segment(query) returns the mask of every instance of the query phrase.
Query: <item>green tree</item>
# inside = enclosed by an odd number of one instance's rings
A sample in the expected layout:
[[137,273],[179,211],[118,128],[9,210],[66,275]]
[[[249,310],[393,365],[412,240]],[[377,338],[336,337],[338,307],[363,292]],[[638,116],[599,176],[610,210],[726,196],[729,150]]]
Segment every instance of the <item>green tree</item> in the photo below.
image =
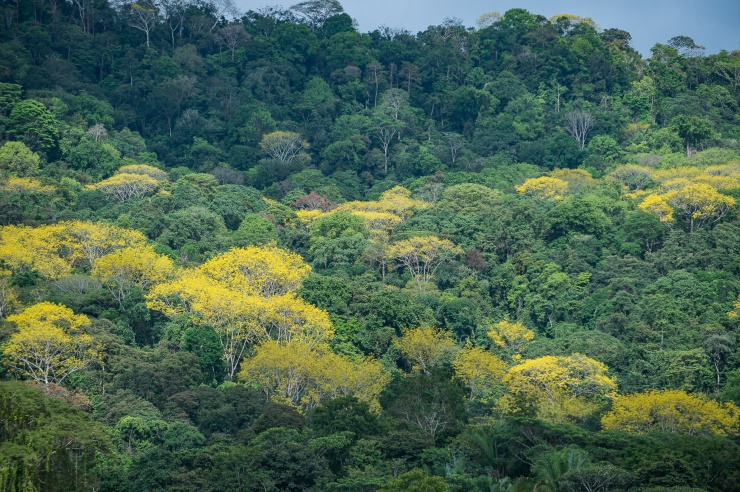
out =
[[57,141],[59,124],[54,114],[47,109],[41,102],[31,99],[27,99],[16,104],[13,108],[8,118],[8,133],[20,139],[33,150],[49,150],[55,146]]
[[671,124],[675,129],[679,136],[683,139],[687,157],[690,157],[692,148],[696,149],[704,141],[712,136],[714,133],[712,122],[706,119],[695,115],[680,115],[672,120]]
[[36,153],[31,151],[26,145],[21,142],[6,142],[0,149],[0,177],[9,174],[21,177],[33,176],[37,174],[39,169],[40,157]]
[[5,422],[13,422],[13,425],[3,425],[0,430],[0,482],[7,491],[23,491],[53,490],[63,492],[78,490],[96,482],[96,464],[102,464],[110,455],[111,444],[103,427],[90,419],[88,415],[58,398],[48,397],[40,390],[18,382],[1,382],[0,387],[0,417]]
[[443,478],[439,477],[431,477],[427,475],[420,469],[415,469],[399,476],[380,488],[378,492],[445,492],[447,490],[447,484]]

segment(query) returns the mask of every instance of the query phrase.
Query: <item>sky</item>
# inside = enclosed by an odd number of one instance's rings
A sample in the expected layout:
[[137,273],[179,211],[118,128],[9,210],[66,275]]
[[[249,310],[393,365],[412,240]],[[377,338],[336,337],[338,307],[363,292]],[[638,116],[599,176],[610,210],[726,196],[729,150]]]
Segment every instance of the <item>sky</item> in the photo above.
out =
[[[358,22],[360,32],[369,32],[383,25],[393,28],[402,28],[415,34],[431,25],[440,25],[445,18],[460,18],[466,27],[475,27],[477,18],[482,14],[492,11],[504,12],[512,8],[524,8],[535,14],[541,14],[548,18],[557,14],[567,13],[592,18],[600,28],[619,28],[632,34],[632,46],[644,56],[650,56],[650,48],[657,43],[665,43],[674,36],[689,36],[698,44],[706,47],[705,54],[712,54],[724,49],[728,51],[740,50],[740,0],[532,0],[502,0],[492,1],[470,0],[339,0],[346,12]],[[235,0],[242,10],[256,9],[268,5],[280,5],[287,8],[301,0],[281,2],[266,0]]]

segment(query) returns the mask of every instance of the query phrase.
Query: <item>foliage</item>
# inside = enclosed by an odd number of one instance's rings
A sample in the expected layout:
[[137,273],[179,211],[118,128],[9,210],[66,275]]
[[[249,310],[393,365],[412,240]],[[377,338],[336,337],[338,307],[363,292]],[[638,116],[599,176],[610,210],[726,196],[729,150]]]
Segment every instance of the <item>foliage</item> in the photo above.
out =
[[500,358],[478,347],[471,347],[460,350],[455,358],[453,365],[455,377],[460,379],[470,390],[468,399],[486,399],[490,397],[496,388],[501,386],[508,367]]
[[0,432],[1,443],[0,448],[0,482],[5,490],[18,491],[56,490],[61,491],[71,491],[99,481],[100,477],[96,475],[96,465],[107,461],[110,456],[111,443],[103,426],[91,420],[87,414],[56,398],[45,395],[41,390],[22,383],[5,381],[0,384],[0,417],[3,423]]
[[504,379],[519,411],[525,410],[520,402],[533,401],[537,416],[556,422],[570,421],[576,419],[583,419],[597,410],[603,399],[612,397],[617,387],[614,378],[606,375],[608,369],[604,364],[580,354],[575,354],[566,357],[548,356],[535,359],[525,360],[511,368]]
[[462,253],[462,249],[449,240],[433,236],[417,236],[394,243],[388,247],[386,254],[390,259],[394,259],[406,267],[414,280],[420,292],[423,292],[425,287],[433,278],[435,273],[447,259]]
[[[737,150],[740,52],[729,49],[708,55],[688,36],[676,36],[642,56],[631,45],[630,32],[601,28],[576,13],[546,17],[523,9],[486,13],[476,29],[450,18],[416,33],[386,26],[364,34],[335,0],[320,0],[237,13],[232,0],[122,2],[75,0],[71,2],[7,2],[0,27],[0,302],[0,375],[33,380],[20,348],[56,364],[43,394],[12,384],[0,433],[0,490],[169,491],[447,489],[452,491],[700,488],[709,492],[736,490],[740,480],[734,409],[713,401],[739,401],[737,325],[740,264],[740,155]],[[606,430],[599,423],[632,397],[682,390],[680,417],[712,413],[686,432]],[[16,317],[45,304],[85,323],[34,321],[22,329]]]
[[93,269],[97,259],[113,251],[127,247],[143,246],[145,239],[143,235],[137,231],[84,221],[67,221],[35,228],[24,226],[7,226],[0,229],[0,259],[4,260],[8,266],[17,272],[35,271],[45,278],[56,279],[70,273],[73,267]]
[[506,349],[512,352],[514,356],[519,355],[524,350],[527,343],[534,339],[535,334],[520,323],[514,323],[504,320],[494,325],[487,333],[488,337],[493,341],[496,346]]
[[394,342],[414,370],[427,374],[431,368],[450,361],[457,349],[450,333],[433,327],[425,326],[406,330],[401,338]]
[[14,175],[20,177],[34,176],[38,173],[40,160],[39,155],[33,152],[25,145],[21,142],[14,142],[10,141],[4,143],[0,149],[0,170],[4,174]]
[[737,434],[740,430],[740,409],[731,402],[721,404],[701,396],[695,396],[679,390],[663,390],[620,396],[616,397],[610,411],[602,417],[602,425],[605,430],[621,430],[631,433],[645,433],[655,430],[666,432],[693,435],[728,435]]
[[541,177],[539,178],[532,178],[528,179],[522,184],[516,188],[517,192],[526,196],[534,196],[541,199],[548,200],[562,200],[567,192],[569,187],[568,182],[555,177]]
[[89,334],[85,333],[81,330],[91,322],[85,315],[76,315],[69,309],[63,306],[47,302],[43,302],[30,307],[18,314],[7,317],[9,321],[14,322],[19,330],[12,334],[8,342],[3,349],[4,355],[9,358],[20,373],[37,382],[46,385],[52,383],[59,384],[72,374],[100,361],[102,357],[99,346]]
[[324,400],[342,397],[355,397],[369,404],[376,412],[380,408],[377,399],[390,377],[378,362],[371,359],[355,361],[334,354],[327,345],[312,345],[299,340],[289,340],[283,344],[278,340],[269,340],[257,347],[255,355],[245,360],[239,373],[239,378],[249,384],[253,384],[274,401],[308,409],[312,409]]
[[99,279],[105,285],[120,304],[131,294],[133,288],[137,288],[143,291],[167,280],[174,274],[174,265],[171,259],[165,256],[156,254],[152,247],[141,247],[137,248],[125,248],[108,254],[100,258],[96,262],[93,276]]
[[236,249],[215,257],[196,269],[185,271],[175,280],[157,285],[147,294],[147,307],[161,311],[169,317],[184,313],[193,314],[195,321],[212,326],[220,338],[229,377],[233,378],[249,345],[269,337],[282,341],[301,340],[311,347],[330,338],[333,332],[328,316],[325,312],[298,299],[293,294],[303,277],[309,273],[310,267],[304,264],[299,256],[279,249],[274,244],[263,247],[252,247]]

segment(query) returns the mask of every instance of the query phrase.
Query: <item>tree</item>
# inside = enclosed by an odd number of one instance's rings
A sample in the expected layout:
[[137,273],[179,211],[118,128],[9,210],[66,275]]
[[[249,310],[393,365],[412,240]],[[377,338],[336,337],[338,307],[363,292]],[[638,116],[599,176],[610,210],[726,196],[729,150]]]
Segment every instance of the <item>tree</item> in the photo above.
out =
[[378,106],[373,114],[371,130],[377,137],[383,151],[384,161],[384,174],[388,172],[389,155],[391,144],[405,126],[404,122],[389,115],[382,110],[382,106]]
[[488,337],[493,341],[496,346],[507,350],[513,353],[513,357],[517,359],[521,357],[520,354],[525,348],[526,344],[534,339],[534,333],[519,322],[512,323],[506,320],[493,325],[487,333]]
[[231,51],[231,60],[233,63],[235,56],[235,51],[246,43],[250,39],[250,35],[245,31],[244,26],[240,23],[232,23],[219,30],[217,34],[220,41],[222,43]]
[[399,476],[380,488],[377,492],[443,492],[448,490],[447,484],[443,478],[435,476],[431,477],[427,475],[420,469],[415,469]]
[[152,247],[134,247],[122,249],[108,254],[96,260],[93,276],[99,279],[106,286],[117,301],[121,305],[134,288],[145,290],[152,286],[165,281],[174,273],[174,265],[171,259],[165,256],[156,254]]
[[548,356],[527,360],[511,368],[504,380],[513,398],[503,398],[499,405],[503,407],[508,404],[519,405],[519,411],[523,410],[522,405],[534,405],[537,417],[556,422],[563,422],[585,418],[596,410],[605,398],[609,398],[617,388],[614,378],[607,376],[608,369],[606,365],[581,354],[574,354],[570,356]]
[[18,178],[12,177],[6,179],[4,183],[0,186],[4,191],[11,193],[24,194],[40,194],[47,195],[47,201],[49,195],[53,193],[58,189],[54,187],[42,184],[39,180],[32,178]]
[[158,25],[159,17],[159,5],[149,0],[128,4],[125,9],[128,22],[130,26],[145,33],[146,37],[146,46],[150,47],[150,34],[154,28]]
[[568,112],[564,114],[565,122],[565,130],[574,137],[574,138],[578,143],[580,150],[584,150],[586,139],[596,123],[596,119],[592,113],[585,110],[577,109]]
[[683,139],[687,157],[691,156],[692,145],[695,149],[705,140],[714,134],[712,122],[708,120],[694,115],[680,115],[672,120],[671,124],[676,130],[679,136]]
[[411,366],[413,370],[428,374],[431,368],[450,361],[457,349],[450,332],[426,326],[406,330],[401,338],[394,342]]
[[33,150],[48,150],[54,147],[57,141],[59,124],[54,114],[45,107],[41,102],[31,99],[27,99],[16,104],[13,108],[8,118],[7,124],[9,133],[23,140],[24,143]]
[[460,379],[470,390],[468,400],[480,399],[485,400],[492,396],[493,390],[497,387],[501,386],[508,367],[500,358],[487,351],[477,347],[466,347],[459,351],[454,361],[453,366],[456,378]]
[[671,190],[661,197],[680,213],[680,217],[689,223],[691,233],[708,222],[718,222],[730,211],[735,204],[734,198],[720,193],[712,186],[702,183],[694,183],[677,190]]
[[10,272],[6,270],[0,269],[0,318],[7,317],[15,308],[18,303],[18,291],[17,287],[13,285]]
[[583,169],[563,169],[557,168],[549,173],[550,177],[562,180],[568,183],[568,190],[575,193],[584,188],[595,185],[596,182],[590,173]]
[[0,177],[7,174],[23,177],[33,176],[37,174],[39,169],[40,157],[21,142],[6,142],[0,149]]
[[166,181],[169,176],[167,172],[159,168],[144,164],[131,164],[123,166],[116,170],[116,174],[135,174],[148,176],[159,182]]
[[310,409],[316,407],[322,400],[344,397],[355,397],[369,404],[371,409],[378,411],[380,407],[377,400],[381,392],[390,379],[389,375],[378,362],[370,358],[353,361],[348,358],[334,354],[328,346],[324,344],[313,346],[298,340],[282,342],[277,340],[269,340],[257,347],[254,356],[244,360],[238,377],[249,384],[255,385],[274,401]]
[[36,388],[18,381],[2,381],[0,385],[0,419],[8,424],[3,425],[1,432],[0,459],[0,483],[6,491],[65,491],[81,490],[98,483],[102,473],[122,473],[108,460],[112,447],[106,427],[92,420],[87,413],[75,408],[73,401],[65,402],[70,393],[56,387],[54,398]]
[[8,317],[8,321],[15,322],[19,330],[12,334],[3,351],[21,374],[47,386],[51,383],[60,384],[71,374],[101,360],[99,348],[91,336],[82,332],[83,328],[90,324],[90,320],[84,315],[75,315],[72,310],[62,305],[46,302],[42,302],[28,308],[19,314]]
[[159,184],[157,180],[145,174],[136,174],[120,173],[113,176],[102,181],[88,186],[87,189],[98,190],[121,202],[127,201],[133,199],[139,199],[153,192],[158,188]]
[[308,144],[298,133],[289,131],[277,131],[264,135],[259,144],[262,151],[273,159],[286,163],[292,162],[297,157],[302,155],[307,157],[304,150],[308,148]]
[[654,215],[659,219],[661,223],[669,224],[670,225],[674,220],[673,210],[663,195],[648,195],[638,206],[639,209]]
[[302,280],[310,273],[311,269],[298,254],[278,248],[274,243],[259,247],[235,248],[210,260],[199,267],[199,272],[212,279],[227,288],[246,294],[268,297],[286,294],[297,290]]
[[638,191],[653,183],[652,174],[649,168],[632,164],[628,164],[619,167],[609,174],[610,178],[624,185],[631,191]]
[[179,31],[182,38],[183,24],[186,16],[186,12],[189,6],[187,2],[189,0],[159,0],[159,5],[161,9],[164,20],[170,31],[171,35],[171,39],[172,49],[175,50],[175,32]]
[[408,269],[420,292],[423,292],[426,286],[432,279],[438,268],[448,259],[463,252],[461,248],[450,241],[433,236],[416,236],[408,239],[399,241],[389,246],[387,252],[389,258],[395,259]]
[[629,484],[633,478],[631,474],[609,463],[579,467],[568,472],[561,477],[561,490],[568,491],[608,492],[610,490],[615,490]]
[[551,177],[543,176],[538,178],[529,178],[520,185],[516,187],[517,192],[522,195],[529,196],[533,196],[545,200],[553,200],[558,201],[563,199],[568,190],[569,186],[567,182],[557,178]]
[[647,433],[653,430],[692,435],[737,435],[740,430],[740,408],[731,402],[719,403],[702,396],[695,396],[679,390],[662,390],[615,397],[611,411],[602,417],[602,425],[605,430],[620,430],[635,434]]
[[397,416],[409,426],[418,428],[427,433],[433,439],[444,435],[453,436],[463,428],[467,420],[467,413],[465,407],[465,391],[459,381],[452,378],[449,370],[443,367],[433,367],[429,373],[416,373],[394,380],[385,393],[384,397],[383,406],[389,414]]
[[309,0],[291,6],[290,9],[294,11],[304,18],[311,29],[315,31],[321,28],[326,20],[334,16],[342,14],[345,11],[338,0]]
[[157,285],[147,294],[147,306],[171,317],[184,313],[190,314],[196,322],[210,325],[218,335],[227,365],[228,377],[233,379],[248,348],[253,344],[270,338],[283,342],[299,341],[311,348],[333,337],[333,329],[327,313],[295,297],[294,292],[311,269],[298,255],[278,249],[274,244],[261,247],[236,248],[213,258],[196,269],[186,271],[177,279]]
[[496,11],[490,11],[479,16],[476,21],[476,26],[477,24],[479,30],[481,30],[492,26],[502,18],[500,12]]
[[225,16],[238,17],[240,13],[233,0],[209,0],[207,5],[211,8],[212,18],[213,16],[213,22],[209,28],[209,32],[212,32]]
[[96,260],[102,256],[121,248],[143,246],[146,241],[144,235],[137,231],[115,227],[101,223],[95,223],[83,221],[65,221],[35,228],[24,226],[6,226],[0,230],[0,260],[4,260],[11,269],[18,273],[35,271],[44,278],[55,280],[67,274],[75,267],[93,269]]

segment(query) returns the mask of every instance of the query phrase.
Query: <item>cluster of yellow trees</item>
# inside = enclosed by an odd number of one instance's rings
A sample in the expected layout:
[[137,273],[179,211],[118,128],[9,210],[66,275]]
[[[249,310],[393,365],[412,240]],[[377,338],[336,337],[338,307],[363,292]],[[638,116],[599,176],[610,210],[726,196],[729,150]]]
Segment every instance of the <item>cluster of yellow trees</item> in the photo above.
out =
[[48,384],[52,383],[59,384],[71,374],[101,360],[100,349],[92,337],[83,330],[91,323],[87,316],[74,314],[72,310],[64,306],[43,301],[26,309],[17,315],[9,316],[7,320],[16,323],[17,330],[3,348],[3,352],[14,365],[18,371],[38,383]]
[[[666,226],[678,221],[684,221],[692,232],[709,222],[716,222],[722,219],[735,204],[735,199],[718,191],[740,189],[740,164],[732,163],[724,165],[709,166],[702,169],[692,166],[687,166],[664,169],[652,169],[648,167],[630,164],[619,167],[609,174],[608,180],[621,184],[631,197],[640,200],[638,207],[657,216]],[[583,187],[597,183],[587,171],[578,169],[557,169],[545,176],[528,179],[515,189],[519,194],[547,200],[559,201]]]
[[[720,221],[735,204],[735,199],[717,190],[731,190],[740,188],[740,164],[729,164],[717,166],[710,166],[703,169],[691,166],[657,170],[633,165],[617,169],[610,175],[614,180],[620,182],[633,191],[632,196],[642,199],[638,207],[657,216],[664,223],[669,225],[677,221],[688,223],[690,232],[700,228],[707,223]],[[647,190],[642,188],[651,184],[656,186]]]
[[0,229],[0,259],[11,269],[17,272],[36,271],[41,277],[51,280],[55,280],[70,274],[73,268],[93,270],[98,259],[114,251],[129,247],[139,248],[146,245],[146,237],[138,231],[119,228],[102,223],[95,223],[84,221],[63,221],[54,224],[37,227],[23,226],[7,226]]
[[395,226],[407,220],[417,211],[429,207],[429,203],[412,198],[409,190],[399,186],[385,192],[375,201],[353,201],[344,203],[329,211],[324,211],[317,209],[296,211],[299,218],[309,229],[317,220],[339,212],[350,213],[363,219],[372,245],[368,250],[368,256],[377,261],[380,265],[384,276],[387,263],[396,262],[407,269],[419,291],[424,291],[429,284],[440,265],[447,259],[463,253],[462,249],[449,240],[432,235],[416,236],[390,243],[389,234]]
[[620,430],[632,433],[645,433],[655,429],[670,432],[690,434],[737,434],[740,429],[740,408],[730,403],[721,403],[675,390],[618,396],[616,379],[608,375],[607,365],[578,353],[567,356],[548,356],[522,360],[521,353],[535,334],[520,323],[502,321],[490,327],[487,334],[494,344],[512,359],[510,363],[488,350],[473,346],[458,348],[449,332],[430,327],[409,329],[395,343],[413,371],[425,373],[437,365],[452,362],[455,376],[469,388],[468,399],[487,401],[495,405],[494,410],[503,415],[528,414],[553,422],[565,422],[582,420],[612,405],[602,418],[603,430]]
[[[0,229],[0,262],[17,273],[34,270],[47,279],[59,279],[81,268],[100,280],[120,303],[136,288],[146,293],[147,306],[168,316],[185,315],[214,329],[220,340],[229,377],[262,389],[271,399],[303,408],[312,408],[327,398],[354,395],[379,410],[378,396],[390,379],[390,373],[380,362],[368,357],[351,358],[334,353],[329,345],[334,333],[328,313],[302,300],[295,293],[311,270],[301,257],[271,244],[260,247],[235,248],[197,267],[177,269],[169,257],[157,254],[140,233],[103,224],[75,221],[37,227],[9,226]],[[505,320],[487,327],[494,351],[470,345],[460,348],[450,333],[430,326],[410,329],[394,342],[413,372],[427,373],[437,365],[451,363],[455,376],[469,388],[468,399],[489,402],[499,414],[530,414],[555,422],[580,421],[612,405],[602,419],[603,428],[645,433],[653,429],[692,434],[737,434],[740,423],[740,409],[730,403],[722,404],[676,390],[618,396],[616,382],[604,364],[580,354],[523,359],[523,354],[535,334],[520,323]],[[102,349],[87,330],[91,321],[63,306],[43,301],[7,318],[18,328],[1,350],[21,374],[42,384],[60,383],[71,374],[102,360]],[[399,241],[388,246],[389,256],[398,259],[421,282],[428,282],[443,252],[428,253],[424,248],[430,244],[451,254],[458,252],[452,242],[426,237]],[[10,288],[8,271],[3,270],[0,280],[0,313],[5,314],[16,300]],[[412,212],[411,199],[403,191],[395,190],[384,198],[394,197],[407,203],[394,211],[406,217]],[[408,242],[415,252],[416,260],[403,260],[400,252]]]
[[378,408],[377,398],[390,377],[378,362],[370,358],[354,360],[334,354],[328,344],[334,334],[332,324],[326,312],[298,298],[295,293],[303,279],[311,270],[298,255],[282,250],[273,244],[262,247],[237,248],[218,256],[196,268],[183,270],[173,280],[156,285],[147,295],[147,305],[170,316],[187,313],[195,320],[211,326],[219,336],[230,379],[237,377],[248,384],[255,384],[275,400],[306,408],[313,407],[326,397],[353,395]]

